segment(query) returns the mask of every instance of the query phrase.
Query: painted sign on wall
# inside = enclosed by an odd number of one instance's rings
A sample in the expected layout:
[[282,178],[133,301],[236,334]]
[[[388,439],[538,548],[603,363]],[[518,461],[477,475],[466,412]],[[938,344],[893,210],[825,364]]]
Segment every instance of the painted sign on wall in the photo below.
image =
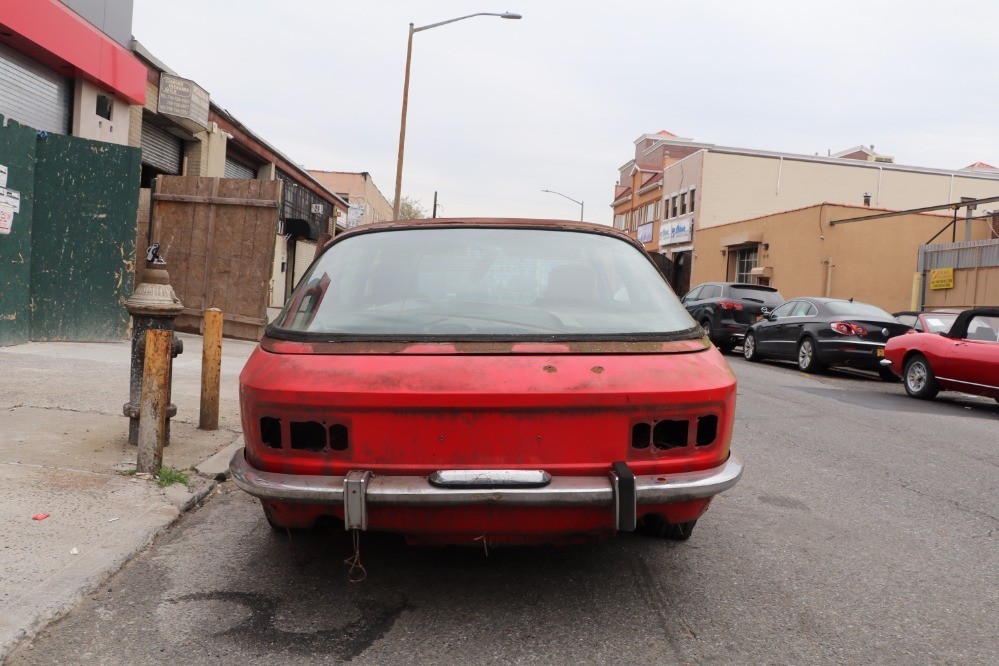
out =
[[954,287],[954,268],[946,268],[934,269],[930,270],[929,287],[933,290],[950,289]]

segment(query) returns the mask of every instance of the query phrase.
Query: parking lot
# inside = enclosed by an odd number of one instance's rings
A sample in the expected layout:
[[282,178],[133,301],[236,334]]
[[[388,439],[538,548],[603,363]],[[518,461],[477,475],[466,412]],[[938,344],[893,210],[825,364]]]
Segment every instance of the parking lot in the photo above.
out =
[[11,664],[89,663],[309,663],[506,662],[939,663],[993,663],[999,648],[994,619],[999,613],[999,561],[996,544],[999,510],[999,404],[986,399],[947,393],[931,403],[910,399],[901,386],[858,373],[802,374],[792,364],[754,363],[729,355],[739,386],[734,446],[746,457],[747,472],[738,486],[717,498],[688,542],[669,543],[629,534],[602,543],[570,547],[491,550],[410,548],[394,537],[366,533],[360,546],[368,580],[350,584],[344,560],[353,550],[345,533],[318,531],[289,539],[271,532],[256,502],[227,483],[207,505],[187,517],[69,615],[11,658]]

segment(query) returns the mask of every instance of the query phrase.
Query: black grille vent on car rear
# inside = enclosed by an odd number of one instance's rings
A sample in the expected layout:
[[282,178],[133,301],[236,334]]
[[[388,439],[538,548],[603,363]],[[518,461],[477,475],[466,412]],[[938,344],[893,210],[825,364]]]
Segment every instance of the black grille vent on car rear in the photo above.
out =
[[698,416],[697,423],[696,446],[707,446],[714,442],[717,436],[718,417],[715,415]]
[[281,448],[282,444],[281,429],[281,423],[280,419],[269,417],[261,417],[260,422],[261,440],[263,444],[271,448]]
[[326,430],[323,424],[312,421],[307,422],[290,422],[290,444],[292,449],[297,450],[305,450],[313,452],[317,452],[323,450],[326,445]]
[[647,423],[638,423],[633,425],[632,432],[632,447],[638,449],[646,449],[650,446],[652,429],[651,425]]
[[346,426],[341,424],[334,424],[329,427],[329,434],[330,448],[335,451],[343,451],[347,449],[349,444],[348,439],[348,430]]
[[687,445],[688,441],[689,422],[686,420],[664,420],[657,423],[653,429],[652,442],[659,449],[667,450],[672,448],[683,447]]

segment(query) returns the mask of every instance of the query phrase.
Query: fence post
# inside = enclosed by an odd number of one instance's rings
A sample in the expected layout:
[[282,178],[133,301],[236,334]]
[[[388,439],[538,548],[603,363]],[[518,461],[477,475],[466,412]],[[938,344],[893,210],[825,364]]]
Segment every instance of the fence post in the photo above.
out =
[[199,428],[205,430],[213,430],[218,429],[220,398],[219,394],[220,389],[221,351],[224,318],[221,310],[217,308],[211,308],[204,311],[202,372],[201,377],[201,395]]
[[157,474],[162,464],[166,425],[166,419],[173,332],[166,330],[151,329],[146,332],[145,355],[139,413],[137,471],[141,473]]

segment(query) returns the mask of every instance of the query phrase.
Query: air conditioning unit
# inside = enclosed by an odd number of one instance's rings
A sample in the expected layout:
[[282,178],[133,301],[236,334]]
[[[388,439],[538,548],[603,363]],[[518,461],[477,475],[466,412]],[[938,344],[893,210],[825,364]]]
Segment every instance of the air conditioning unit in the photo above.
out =
[[323,214],[324,210],[323,204],[311,204],[311,213],[315,215],[319,215]]

